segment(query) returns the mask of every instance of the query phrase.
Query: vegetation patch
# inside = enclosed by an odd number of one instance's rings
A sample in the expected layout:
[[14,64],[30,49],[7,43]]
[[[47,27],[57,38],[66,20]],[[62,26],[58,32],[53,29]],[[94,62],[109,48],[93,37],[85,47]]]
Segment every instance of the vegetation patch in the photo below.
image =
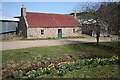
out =
[[74,62],[68,62],[60,63],[57,65],[56,66],[53,64],[52,63],[45,68],[42,68],[42,67],[36,70],[29,71],[26,73],[23,72],[25,71],[19,70],[18,73],[13,77],[16,78],[36,78],[40,77],[40,76],[45,74],[49,74],[53,76],[63,76],[69,71],[79,70],[80,69],[84,67],[85,66],[93,67],[97,67],[98,65],[102,65],[102,66],[106,65],[117,64],[119,63],[118,56],[113,56],[110,58],[102,58],[104,59],[99,58],[91,59],[93,58],[90,59],[78,60]]
[[[23,40],[58,40],[60,38],[33,38],[29,39],[25,38],[20,39]],[[77,36],[73,37],[63,37],[60,39],[74,39],[85,38],[84,36]]]
[[5,34],[7,35],[0,35],[0,40],[3,41],[10,41],[21,40],[19,39],[21,38],[14,34],[12,35]]
[[108,58],[114,55],[118,55],[116,51],[117,51],[117,48],[110,49],[112,48],[108,47],[104,47],[107,46],[112,46],[112,43],[100,43],[100,44],[97,48],[96,43],[80,43],[78,44],[73,44],[65,45],[55,46],[41,47],[37,47],[21,49],[11,50],[2,51],[2,69],[3,77],[7,78],[12,77],[12,74],[16,73],[16,70],[21,70],[25,72],[25,73],[29,71],[36,70],[39,68],[46,68],[49,64],[53,63],[54,65],[55,66],[62,62],[71,62],[83,59],[98,58]]

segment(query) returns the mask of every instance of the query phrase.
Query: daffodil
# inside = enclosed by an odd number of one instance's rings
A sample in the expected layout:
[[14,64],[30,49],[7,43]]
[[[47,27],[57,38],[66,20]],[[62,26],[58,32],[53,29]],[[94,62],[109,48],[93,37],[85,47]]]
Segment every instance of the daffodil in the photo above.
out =
[[28,75],[28,78],[30,78],[30,75]]
[[62,63],[58,63],[58,67],[60,64]]
[[34,70],[32,70],[32,72],[37,72]]
[[39,68],[42,69],[42,68],[43,67]]
[[118,59],[118,57],[117,55],[115,59],[119,60]]
[[55,65],[51,63],[51,64],[47,66],[50,67],[51,67]]
[[100,58],[97,58],[97,59],[98,64],[101,60]]
[[21,69],[20,72],[23,72]]
[[92,59],[91,57],[90,61],[94,60]]
[[49,66],[47,69],[50,70]]
[[59,71],[56,72],[59,73]]
[[43,70],[40,71],[43,72]]
[[31,72],[30,71],[25,74],[27,75]]

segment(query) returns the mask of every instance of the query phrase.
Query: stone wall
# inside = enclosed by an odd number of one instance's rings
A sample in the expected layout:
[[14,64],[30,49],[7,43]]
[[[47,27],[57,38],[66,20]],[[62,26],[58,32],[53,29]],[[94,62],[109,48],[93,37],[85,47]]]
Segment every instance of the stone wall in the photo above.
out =
[[27,28],[24,17],[20,17],[20,20],[18,26],[18,30],[17,34],[21,37],[27,37]]
[[[70,27],[72,28],[68,27],[70,28],[28,28],[27,31],[27,38],[57,38],[58,36],[58,29],[62,29],[62,37],[69,37],[80,36],[81,34],[81,28],[79,27]],[[44,35],[41,35],[41,30],[44,30]],[[73,29],[75,29],[75,33],[73,33]]]

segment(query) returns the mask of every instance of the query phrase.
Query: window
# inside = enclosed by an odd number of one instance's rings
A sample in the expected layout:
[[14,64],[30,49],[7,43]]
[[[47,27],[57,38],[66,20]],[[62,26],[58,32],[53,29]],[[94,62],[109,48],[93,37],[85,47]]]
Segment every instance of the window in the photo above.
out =
[[75,29],[73,29],[73,33],[75,33]]
[[41,35],[44,35],[44,30],[41,30]]
[[51,20],[54,20],[54,17],[51,17]]
[[70,18],[67,19],[70,20]]

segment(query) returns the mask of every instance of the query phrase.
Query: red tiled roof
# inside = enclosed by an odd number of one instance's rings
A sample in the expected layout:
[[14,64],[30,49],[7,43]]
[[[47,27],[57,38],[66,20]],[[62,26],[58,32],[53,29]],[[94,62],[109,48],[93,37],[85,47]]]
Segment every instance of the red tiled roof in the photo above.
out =
[[56,14],[50,14],[44,13],[40,13],[26,12],[26,17],[28,24],[30,28],[43,27],[73,27],[80,26],[79,22],[72,16],[70,15]]

